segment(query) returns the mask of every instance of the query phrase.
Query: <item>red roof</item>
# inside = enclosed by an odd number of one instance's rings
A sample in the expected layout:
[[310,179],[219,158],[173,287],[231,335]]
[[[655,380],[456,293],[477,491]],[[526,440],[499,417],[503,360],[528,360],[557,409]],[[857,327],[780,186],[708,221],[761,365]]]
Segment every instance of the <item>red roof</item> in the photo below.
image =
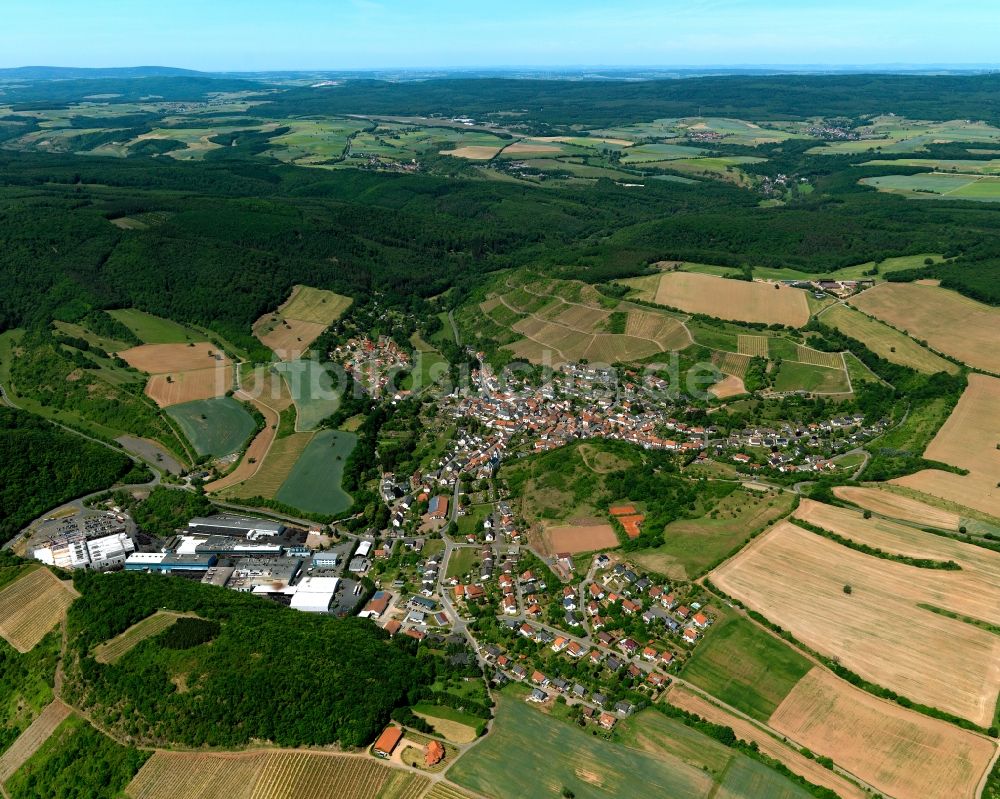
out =
[[387,726],[373,746],[374,751],[386,755],[390,755],[403,737],[403,729],[393,726]]
[[445,752],[444,746],[436,740],[432,740],[427,745],[425,751],[425,765],[432,766],[438,763],[444,758]]

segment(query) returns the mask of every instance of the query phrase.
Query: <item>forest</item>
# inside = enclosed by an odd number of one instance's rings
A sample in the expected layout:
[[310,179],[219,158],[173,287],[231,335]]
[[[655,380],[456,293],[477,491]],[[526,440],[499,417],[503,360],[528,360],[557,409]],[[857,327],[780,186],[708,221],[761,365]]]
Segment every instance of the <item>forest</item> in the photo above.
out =
[[[5,542],[36,517],[66,501],[107,487],[121,479],[127,479],[134,466],[132,461],[124,454],[66,432],[35,415],[0,405],[0,542]],[[140,469],[139,479],[149,479],[146,471]]]
[[[174,577],[123,572],[110,575],[78,573],[73,578],[83,596],[70,609],[68,622],[73,664],[67,671],[66,695],[105,724],[142,742],[235,747],[266,739],[285,746],[342,744],[353,748],[370,742],[397,708],[413,703],[445,666],[439,659],[415,657],[416,643],[407,637],[392,639],[366,619],[339,619],[299,612],[270,601]],[[191,611],[214,624],[146,640],[114,665],[99,665],[90,654],[92,648],[165,606],[178,612]]]

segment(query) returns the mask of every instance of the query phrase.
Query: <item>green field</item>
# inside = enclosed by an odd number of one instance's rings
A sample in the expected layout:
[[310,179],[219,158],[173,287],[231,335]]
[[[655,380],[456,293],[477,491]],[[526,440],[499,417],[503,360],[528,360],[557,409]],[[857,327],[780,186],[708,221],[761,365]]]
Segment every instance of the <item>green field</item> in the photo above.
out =
[[722,611],[716,602],[712,609],[719,611],[716,622],[711,626],[682,671],[683,678],[737,709],[759,720],[766,721],[799,680],[808,672],[812,664],[783,642],[732,611]]
[[706,514],[698,518],[671,522],[665,529],[663,545],[655,548],[636,552],[633,557],[642,567],[675,579],[689,579],[701,574],[731,553],[756,532],[760,531],[791,510],[795,498],[793,494],[784,492],[766,493],[738,489],[720,501],[711,512],[716,517]]
[[[60,649],[61,637],[59,630],[54,630],[29,652],[24,654],[19,653],[4,640],[0,640],[0,753],[4,752],[53,699],[52,687]],[[0,569],[0,587],[20,576],[27,570],[18,568]]]
[[622,164],[633,164],[662,161],[667,161],[682,158],[698,158],[707,152],[703,149],[696,147],[675,144],[659,143],[638,145],[625,150],[622,159]]
[[[807,799],[809,794],[772,770],[651,709],[620,723],[609,742],[533,708],[522,700],[526,690],[519,686],[500,693],[493,733],[468,752],[448,771],[449,780],[487,796],[520,797],[524,799],[558,799],[565,789],[579,799],[602,799],[632,797],[759,799]],[[625,786],[641,786],[628,793]]]
[[449,559],[446,573],[446,577],[450,578],[452,577],[461,578],[468,574],[479,562],[478,551],[475,547],[466,547],[456,548]]
[[339,408],[341,387],[334,376],[323,364],[313,360],[298,360],[277,363],[272,366],[283,375],[296,407],[297,414],[296,431],[314,431],[322,420],[333,414]]
[[286,125],[292,129],[284,134],[270,138],[269,143],[271,148],[265,153],[283,161],[308,166],[323,166],[329,161],[336,161],[342,159],[346,152],[350,137],[371,124],[363,120],[334,119],[312,119],[290,120]]
[[990,177],[983,177],[973,174],[931,173],[921,173],[916,175],[890,175],[879,177],[863,178],[860,182],[884,192],[897,193],[912,197],[921,197],[932,196],[947,199],[955,199],[981,201],[1000,201],[1000,178]]
[[789,361],[783,361],[780,367],[774,383],[774,389],[779,392],[800,391],[823,393],[844,393],[850,390],[847,378],[846,371],[842,370]]
[[434,385],[436,381],[449,376],[448,361],[430,344],[422,339],[418,333],[411,335],[410,341],[414,349],[414,359],[413,369],[402,382],[401,388],[413,391],[423,391]]
[[279,501],[307,512],[329,514],[336,514],[350,507],[352,500],[341,486],[345,462],[357,442],[357,436],[351,433],[331,430],[323,430],[315,435],[296,462],[287,478],[278,491],[275,498]]
[[196,400],[172,406],[166,409],[166,413],[178,424],[199,455],[211,455],[215,457],[223,457],[241,450],[256,428],[253,418],[237,400],[227,397],[204,400]]
[[149,344],[172,343],[185,343],[189,341],[200,341],[204,338],[196,334],[174,321],[133,309],[110,310],[108,313],[120,321],[145,343]]
[[897,167],[902,166],[918,168],[924,168],[938,172],[948,171],[969,174],[994,175],[1000,174],[1000,159],[983,160],[961,159],[903,158],[891,160],[887,159],[869,161],[859,165],[867,167]]
[[490,514],[493,508],[493,504],[487,503],[486,504],[472,505],[465,508],[465,515],[458,517],[456,521],[460,535],[476,534],[482,531],[483,522]]
[[919,344],[910,337],[879,321],[871,318],[858,310],[842,304],[837,304],[822,313],[819,319],[822,323],[838,329],[845,334],[861,341],[876,354],[894,363],[909,367],[928,374],[944,371],[954,374],[958,372],[959,367]]

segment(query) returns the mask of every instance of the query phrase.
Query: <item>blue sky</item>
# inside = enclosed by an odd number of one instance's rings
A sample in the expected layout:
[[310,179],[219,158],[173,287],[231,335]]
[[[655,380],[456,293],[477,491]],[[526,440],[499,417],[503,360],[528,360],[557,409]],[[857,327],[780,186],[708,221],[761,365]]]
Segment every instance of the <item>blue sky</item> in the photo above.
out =
[[1000,38],[1000,12],[995,0],[717,0],[598,2],[591,0],[508,0],[449,2],[442,0],[61,0],[5,0],[0,8],[0,67],[31,65],[93,66],[166,65],[211,70],[310,69],[408,67],[617,65],[890,64],[996,63]]

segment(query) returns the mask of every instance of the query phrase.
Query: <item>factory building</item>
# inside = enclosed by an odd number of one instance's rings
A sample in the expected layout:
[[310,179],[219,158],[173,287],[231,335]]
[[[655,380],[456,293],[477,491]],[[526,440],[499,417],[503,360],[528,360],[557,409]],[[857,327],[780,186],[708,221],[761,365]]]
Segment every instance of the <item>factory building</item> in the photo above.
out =
[[205,537],[211,535],[234,536],[255,540],[259,538],[279,536],[285,533],[287,527],[279,522],[256,518],[225,515],[220,515],[209,517],[194,517],[188,523],[188,534]]
[[328,612],[339,583],[339,579],[332,577],[306,577],[295,586],[295,592],[292,596],[291,607],[298,610],[308,612]]
[[207,571],[211,567],[216,565],[218,558],[214,555],[184,554],[162,553],[133,553],[125,560],[125,571],[141,571],[162,573]]

